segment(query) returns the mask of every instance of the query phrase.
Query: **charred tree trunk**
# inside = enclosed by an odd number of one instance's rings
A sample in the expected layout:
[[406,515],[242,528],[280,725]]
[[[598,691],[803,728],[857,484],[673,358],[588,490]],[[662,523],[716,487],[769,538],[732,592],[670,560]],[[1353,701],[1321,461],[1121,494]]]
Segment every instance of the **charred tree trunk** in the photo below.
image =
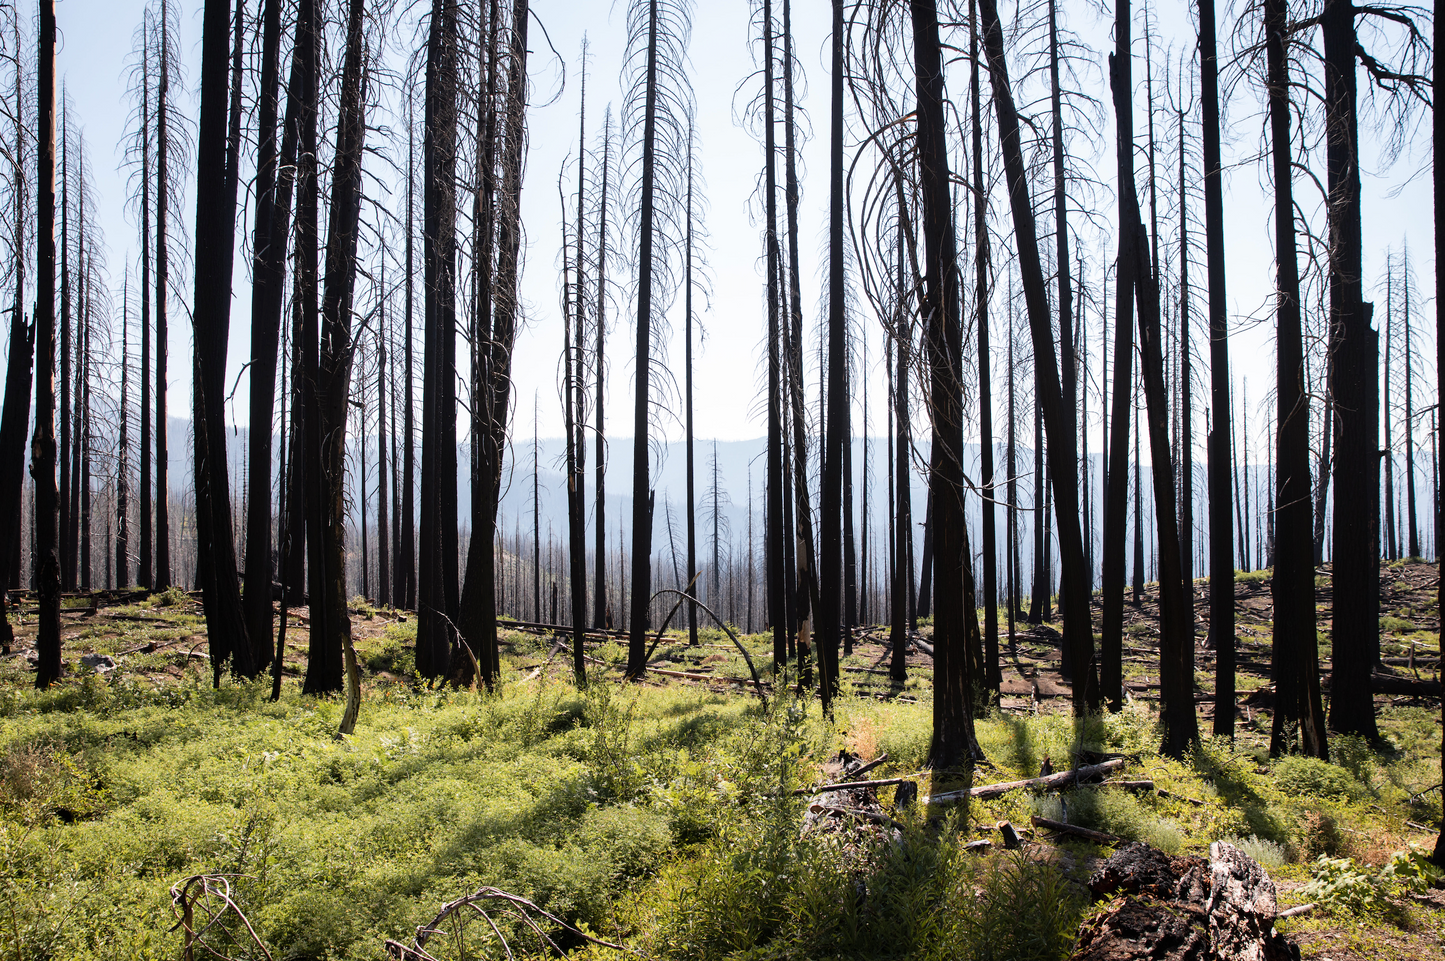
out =
[[155,283],[156,338],[155,347],[155,517],[155,573],[153,589],[163,591],[171,586],[168,497],[168,462],[167,385],[169,256],[168,237],[168,203],[170,195],[168,113],[169,109],[169,67],[172,53],[169,38],[169,0],[162,0],[159,81],[157,93],[156,133],[156,183],[155,214],[156,218]]
[[1199,0],[1202,132],[1210,351],[1212,423],[1208,438],[1210,637],[1216,659],[1214,735],[1232,737],[1234,730],[1235,668],[1233,528],[1230,485],[1231,463],[1229,439],[1231,422],[1222,182],[1217,54],[1214,0]]
[[601,192],[599,202],[597,237],[596,328],[595,367],[596,384],[595,395],[595,459],[595,509],[594,596],[593,628],[606,627],[608,618],[605,507],[605,480],[606,456],[604,405],[607,285],[609,180],[611,168],[611,128],[609,111],[604,124]]
[[[239,145],[239,89],[228,91],[228,56],[231,38],[231,8],[227,0],[206,0],[203,24],[200,122],[198,126],[193,328],[195,343],[194,380],[194,428],[198,582],[203,594],[214,681],[218,686],[221,667],[229,657],[233,673],[248,678],[256,674],[255,660],[247,635],[237,575],[225,449],[224,384],[229,328]],[[242,8],[237,4],[237,31],[240,38]]]
[[[842,490],[848,440],[846,370],[846,297],[844,283],[843,233],[844,229],[843,82],[842,70],[844,35],[843,0],[833,0],[831,46],[829,250],[828,257],[827,372],[828,382],[825,439],[821,468],[822,478],[820,528],[820,600],[817,620],[819,657],[825,681],[823,692],[824,708],[830,708],[837,686],[839,660],[840,604],[839,590],[842,579]],[[789,177],[790,243],[795,235],[794,194],[796,186]]]
[[287,94],[287,106],[278,163],[275,125],[278,109],[280,0],[266,0],[263,16],[263,42],[256,211],[253,242],[252,343],[249,437],[250,489],[247,520],[245,613],[247,630],[261,670],[269,663],[271,630],[272,532],[271,491],[272,424],[280,327],[283,311],[284,277],[300,115],[314,100],[316,42],[301,32],[310,29],[312,0],[303,0],[298,10],[296,39]]
[[973,686],[970,651],[981,649],[964,507],[962,382],[963,372],[960,284],[944,117],[944,77],[936,8],[932,0],[912,0],[911,7],[917,105],[918,164],[921,193],[925,263],[922,307],[927,345],[928,403],[932,423],[930,489],[935,521],[934,674],[933,736],[928,759],[935,768],[969,768],[983,756],[975,738],[972,712]]
[[1333,611],[1330,727],[1338,732],[1378,738],[1370,676],[1379,655],[1379,458],[1378,333],[1371,327],[1372,306],[1363,303],[1360,191],[1356,106],[1354,5],[1344,0],[1326,0],[1320,20],[1324,44],[1325,106],[1330,266],[1330,350],[1335,362],[1333,381],[1335,411]]
[[[456,584],[447,577],[456,565],[456,511],[455,390],[452,363],[455,350],[455,183],[458,82],[457,0],[433,0],[427,52],[423,159],[424,323],[422,461],[418,598],[417,670],[423,677],[436,678],[446,675],[452,655]],[[473,530],[474,544],[482,532]]]
[[1049,472],[1057,502],[1061,561],[1064,572],[1064,643],[1072,663],[1078,667],[1073,684],[1073,707],[1077,717],[1098,709],[1100,704],[1099,680],[1094,668],[1092,624],[1081,531],[1077,479],[1077,447],[1068,416],[1062,411],[1063,401],[1031,201],[1029,197],[1020,141],[1019,124],[1004,57],[1002,33],[995,0],[980,0],[985,42],[1016,235],[1036,363],[1040,365],[1043,415],[1049,442]]
[[767,275],[768,345],[768,430],[766,567],[768,616],[774,637],[774,672],[781,670],[793,646],[789,628],[787,547],[790,531],[785,519],[786,505],[784,454],[781,324],[777,235],[774,82],[774,67],[771,0],[763,0],[764,66],[765,233],[764,238]]
[[[10,338],[3,411],[0,415],[0,510],[16,521],[6,525],[4,537],[0,537],[0,649],[8,651],[13,643],[13,633],[5,613],[9,589],[20,574],[19,561],[26,435],[29,427],[35,330],[27,325],[24,312],[25,270],[25,227],[27,216],[25,201],[25,143],[26,139],[22,62],[19,52],[19,21],[16,17],[16,78],[14,111],[15,137],[10,158],[13,171],[13,258],[14,296],[11,309]],[[123,356],[122,373],[120,501],[124,505],[126,367]]]
[[151,402],[151,274],[152,266],[151,243],[151,165],[150,156],[152,141],[150,134],[152,96],[149,45],[149,30],[143,19],[141,125],[141,199],[140,203],[141,263],[141,352],[140,366],[141,398],[139,504],[140,540],[138,552],[137,584],[147,590],[153,586],[153,518]]
[[60,597],[60,569],[58,553],[59,498],[56,483],[56,446],[54,421],[55,287],[55,89],[54,76],[56,33],[54,0],[40,0],[37,61],[38,144],[36,209],[37,217],[35,348],[35,425],[31,450],[31,470],[35,485],[35,522],[36,580],[39,604],[36,649],[38,655],[36,686],[43,689],[59,679],[61,671]]
[[990,248],[987,221],[987,200],[983,174],[982,118],[976,3],[970,2],[970,75],[973,217],[975,251],[975,312],[978,335],[977,347],[978,395],[980,434],[980,472],[982,477],[981,528],[983,563],[985,687],[997,698],[1002,680],[999,656],[997,561],[995,505],[994,437],[992,420],[989,291]]
[[1275,192],[1275,237],[1277,272],[1277,455],[1274,570],[1271,585],[1275,614],[1273,640],[1273,672],[1276,696],[1270,754],[1277,756],[1298,751],[1320,758],[1326,755],[1326,738],[1320,690],[1311,527],[1308,392],[1305,376],[1292,180],[1292,155],[1287,48],[1289,26],[1286,0],[1266,0],[1264,9],[1272,163]]
[[363,33],[365,0],[349,0],[346,50],[342,73],[325,263],[326,276],[322,302],[322,324],[313,441],[319,452],[319,472],[309,484],[318,489],[319,544],[310,554],[315,573],[311,578],[311,636],[323,635],[321,644],[312,643],[313,656],[320,649],[322,664],[308,664],[308,680],[315,691],[340,688],[343,670],[347,689],[340,731],[344,736],[353,732],[360,707],[360,678],[347,607],[345,530],[346,526],[345,450],[353,355],[351,323],[362,198],[362,163],[365,147],[366,53]]

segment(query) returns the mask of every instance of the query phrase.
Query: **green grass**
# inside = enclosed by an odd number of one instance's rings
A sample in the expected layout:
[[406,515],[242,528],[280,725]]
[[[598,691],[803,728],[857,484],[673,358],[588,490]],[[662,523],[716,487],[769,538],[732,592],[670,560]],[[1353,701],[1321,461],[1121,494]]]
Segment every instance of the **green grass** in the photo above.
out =
[[[920,772],[933,734],[928,671],[910,671],[909,701],[866,697],[865,674],[845,674],[833,719],[784,693],[765,708],[746,692],[718,694],[693,686],[630,686],[599,678],[583,693],[567,682],[561,654],[551,675],[531,676],[550,650],[550,639],[510,631],[497,693],[433,690],[404,681],[413,672],[414,619],[358,646],[368,682],[356,735],[338,742],[339,701],[301,696],[291,681],[273,705],[266,685],[211,684],[186,653],[194,642],[126,658],[126,678],[78,674],[41,694],[15,658],[0,666],[0,958],[174,958],[181,943],[170,913],[170,885],[192,873],[229,873],[235,898],[276,958],[381,958],[384,938],[406,939],[444,903],[488,884],[528,898],[571,923],[657,958],[911,957],[1052,959],[1066,957],[1085,906],[1056,860],[966,853],[962,846],[1002,819],[1023,827],[1039,812],[1176,852],[1203,853],[1212,839],[1234,838],[1278,876],[1304,883],[1317,857],[1350,858],[1376,872],[1410,841],[1429,842],[1404,820],[1439,824],[1438,710],[1402,705],[1381,708],[1382,745],[1332,737],[1332,764],[1300,758],[1268,759],[1269,717],[1258,710],[1233,742],[1209,737],[1183,762],[1160,757],[1156,716],[1140,701],[1104,718],[994,712],[977,724],[987,761],[974,783],[1034,776],[1047,756],[1058,770],[1078,751],[1127,755],[1127,777],[1149,777],[1172,797],[1093,786],[1051,796],[1017,792],[952,810],[894,810],[898,835],[873,830],[839,837],[800,833],[804,802],[791,789],[823,780],[820,764],[844,748],[865,757],[889,756],[876,777]],[[182,594],[165,619],[81,627],[85,645],[111,653],[204,630]],[[735,653],[669,638],[682,668],[738,677],[747,671]],[[535,938],[498,916],[515,950],[539,957]],[[626,647],[608,642],[590,650],[603,663],[621,663]],[[741,638],[767,673],[770,639]],[[616,954],[565,940],[578,956]],[[136,671],[186,668],[180,680]],[[469,928],[478,957],[489,931]],[[707,631],[703,644],[731,645],[720,632]]]

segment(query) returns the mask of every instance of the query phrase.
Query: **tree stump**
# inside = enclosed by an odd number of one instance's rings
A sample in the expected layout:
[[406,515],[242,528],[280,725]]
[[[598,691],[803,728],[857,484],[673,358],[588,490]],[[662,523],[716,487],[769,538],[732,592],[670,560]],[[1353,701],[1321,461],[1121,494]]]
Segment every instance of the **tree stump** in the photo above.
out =
[[1211,845],[1210,858],[1168,856],[1137,841],[1121,848],[1090,877],[1089,886],[1096,899],[1114,898],[1106,912],[1082,926],[1072,958],[1076,961],[1299,961],[1299,949],[1273,930],[1278,913],[1275,887],[1261,866],[1235,847],[1222,841]]

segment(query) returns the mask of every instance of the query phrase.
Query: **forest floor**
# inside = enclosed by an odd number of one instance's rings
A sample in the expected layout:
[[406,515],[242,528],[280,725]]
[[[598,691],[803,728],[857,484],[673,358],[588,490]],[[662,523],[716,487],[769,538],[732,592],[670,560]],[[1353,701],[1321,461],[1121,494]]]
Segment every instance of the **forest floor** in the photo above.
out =
[[[810,786],[851,777],[861,761],[881,759],[864,777],[915,780],[924,795],[959,786],[923,771],[931,729],[931,657],[910,643],[906,683],[889,680],[887,630],[861,630],[842,665],[844,692],[831,719],[773,679],[770,636],[740,638],[764,683],[766,704],[755,695],[748,666],[723,631],[701,630],[697,647],[675,629],[655,649],[646,683],[620,684],[626,640],[599,634],[588,639],[588,689],[573,686],[570,653],[545,629],[504,631],[502,681],[494,694],[429,688],[413,675],[414,617],[355,603],[352,625],[365,676],[361,722],[352,738],[335,739],[341,703],[298,693],[308,639],[304,608],[290,609],[282,699],[269,702],[269,681],[212,685],[202,610],[185,592],[69,595],[62,613],[66,678],[48,692],[33,691],[34,614],[27,600],[12,614],[17,645],[0,659],[0,958],[174,958],[181,943],[173,885],[195,875],[215,876],[192,910],[222,909],[202,940],[225,957],[261,957],[240,915],[275,958],[383,958],[386,938],[407,943],[449,903],[486,885],[528,900],[525,905],[491,896],[447,918],[426,948],[434,957],[505,957],[500,936],[520,955],[545,953],[524,913],[575,956],[622,957],[586,937],[618,942],[649,957],[1066,957],[1090,904],[1080,883],[1112,846],[1027,828],[1035,815],[1149,843],[1169,853],[1203,853],[1212,840],[1231,838],[1269,870],[1285,907],[1314,901],[1314,911],[1279,923],[1309,959],[1445,958],[1445,897],[1421,862],[1441,824],[1438,574],[1436,566],[1405,562],[1382,568],[1381,743],[1333,738],[1332,762],[1269,758],[1271,606],[1267,571],[1237,575],[1238,693],[1235,739],[1213,738],[1207,582],[1196,582],[1196,694],[1205,741],[1181,762],[1157,754],[1157,593],[1151,584],[1126,608],[1125,711],[1074,723],[1054,624],[1001,626],[1004,696],[977,723],[986,761],[972,783],[1002,782],[1098,758],[1127,758],[1121,778],[1152,780],[1152,792],[1089,786],[1058,793],[1017,791],[952,807],[895,805],[894,786],[810,797]],[[1322,670],[1329,675],[1329,578],[1318,575]],[[1003,852],[998,822],[1009,820],[1026,838],[1023,852]]]

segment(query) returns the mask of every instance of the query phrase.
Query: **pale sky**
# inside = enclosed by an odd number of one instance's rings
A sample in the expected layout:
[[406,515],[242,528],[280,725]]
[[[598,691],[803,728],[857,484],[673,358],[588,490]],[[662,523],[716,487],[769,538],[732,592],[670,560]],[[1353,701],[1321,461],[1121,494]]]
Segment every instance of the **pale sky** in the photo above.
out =
[[[764,434],[757,391],[765,321],[760,224],[754,221],[754,184],[761,167],[761,144],[739,124],[737,88],[754,69],[748,45],[749,4],[735,1],[697,4],[690,50],[697,105],[700,173],[707,182],[712,298],[698,303],[707,338],[697,349],[696,436],[736,440]],[[528,321],[517,340],[514,369],[519,422],[529,420],[534,393],[541,395],[541,435],[561,434],[561,412],[555,400],[560,343],[558,174],[564,158],[575,154],[578,108],[577,57],[584,32],[592,47],[588,110],[589,141],[599,128],[604,106],[622,107],[618,76],[623,51],[625,6],[594,2],[554,3],[535,1],[530,66],[534,104],[553,98],[558,82],[557,63],[537,25],[538,19],[568,66],[566,88],[555,102],[528,112],[530,141],[523,198],[527,243],[523,291]],[[125,65],[143,6],[141,0],[58,0],[59,76],[66,83],[87,142],[117,311],[123,266],[136,253],[135,226],[123,205],[126,187],[118,166],[127,114]],[[1266,302],[1273,276],[1270,203],[1261,185],[1268,172],[1252,162],[1264,130],[1257,90],[1241,83],[1229,110],[1224,162],[1239,165],[1227,174],[1226,229],[1230,315],[1241,320]],[[1383,275],[1385,248],[1408,239],[1423,299],[1433,294],[1428,126],[1392,169],[1378,173],[1378,149],[1370,132],[1361,133],[1365,176],[1365,266],[1367,289]],[[827,272],[822,259],[827,217],[827,52],[830,5],[820,0],[795,0],[796,53],[804,71],[813,136],[804,151],[800,241],[804,317],[811,326],[817,316]],[[633,309],[625,299],[615,305],[608,347],[610,432],[619,437],[631,432]],[[1066,3],[1063,18],[1093,50],[1091,63],[1081,68],[1080,82],[1092,96],[1108,100],[1103,63],[1113,24],[1091,4]],[[1247,377],[1252,407],[1273,381],[1272,335],[1257,324],[1231,338],[1236,380]],[[248,357],[249,271],[239,258],[227,382],[239,384],[229,415],[245,423],[247,383],[239,374]],[[172,308],[170,405],[182,417],[189,407],[189,280]],[[1193,46],[1189,7],[1172,4],[1162,16],[1155,68]],[[200,0],[176,0],[181,10],[181,49],[189,85],[199,77]],[[1071,148],[1096,164],[1105,183],[1113,183],[1112,118],[1107,118],[1098,143],[1076,142]],[[392,30],[387,57],[399,63],[414,35],[414,20]],[[1100,244],[1085,234],[1086,284],[1098,290]],[[1137,134],[1143,141],[1143,46],[1135,63]],[[955,64],[948,75],[949,91],[962,102],[967,90],[967,66]],[[1196,320],[1204,316],[1202,253],[1193,268]],[[994,197],[994,233],[1013,233],[1002,196]],[[882,354],[882,333],[865,317],[871,366]],[[674,341],[667,350],[677,365],[682,357],[680,311],[673,309]],[[1311,187],[1299,181],[1296,194],[1308,210],[1317,207]],[[1254,28],[1221,20],[1221,41]],[[883,372],[875,367],[868,374],[875,397],[883,397]],[[1097,452],[1097,400],[1091,401],[1091,449]],[[1091,311],[1090,352],[1098,351],[1098,316]],[[1208,356],[1200,327],[1196,327],[1195,356]],[[1178,230],[1171,217],[1160,230],[1171,243]],[[194,89],[178,91],[194,118]],[[872,434],[883,430],[878,403],[873,405]],[[1161,120],[1161,136],[1173,137],[1173,117]],[[1112,219],[1113,200],[1103,199],[1104,220]],[[1196,367],[1196,384],[1208,378],[1207,366]],[[1173,169],[1159,175],[1173,192]],[[990,364],[1001,378],[1002,356]],[[994,344],[1002,347],[1002,332],[995,326]],[[237,230],[250,232],[249,213]],[[667,430],[680,437],[680,420]]]

